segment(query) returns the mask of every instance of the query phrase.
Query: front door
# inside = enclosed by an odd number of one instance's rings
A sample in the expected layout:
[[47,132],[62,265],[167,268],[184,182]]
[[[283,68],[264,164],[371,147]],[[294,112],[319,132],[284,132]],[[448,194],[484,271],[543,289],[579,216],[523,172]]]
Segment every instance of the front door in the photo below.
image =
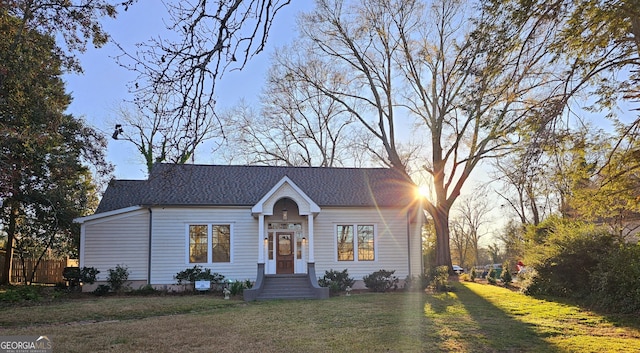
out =
[[278,232],[276,235],[277,242],[276,249],[276,274],[294,274],[294,232]]

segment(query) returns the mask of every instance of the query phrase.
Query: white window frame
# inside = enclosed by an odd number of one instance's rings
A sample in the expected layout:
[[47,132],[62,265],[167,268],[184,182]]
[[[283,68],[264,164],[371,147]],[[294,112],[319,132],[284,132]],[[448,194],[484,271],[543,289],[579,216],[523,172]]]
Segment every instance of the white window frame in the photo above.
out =
[[[217,265],[232,264],[234,261],[234,223],[230,222],[191,222],[185,224],[185,264],[190,265]],[[207,263],[194,263],[190,262],[190,239],[189,228],[194,225],[207,225]],[[213,262],[212,240],[212,232],[213,226],[226,226],[228,225],[230,229],[230,257],[229,262]]]
[[[377,224],[368,222],[356,223],[340,222],[342,223],[335,223],[333,229],[334,260],[339,263],[355,263],[359,262],[364,263],[374,263],[378,261],[378,237]],[[353,247],[354,255],[353,260],[339,260],[338,251],[338,244],[337,240],[338,230],[338,226],[353,226],[354,249]],[[358,241],[358,226],[373,226],[373,234],[374,256],[373,260],[359,260]]]

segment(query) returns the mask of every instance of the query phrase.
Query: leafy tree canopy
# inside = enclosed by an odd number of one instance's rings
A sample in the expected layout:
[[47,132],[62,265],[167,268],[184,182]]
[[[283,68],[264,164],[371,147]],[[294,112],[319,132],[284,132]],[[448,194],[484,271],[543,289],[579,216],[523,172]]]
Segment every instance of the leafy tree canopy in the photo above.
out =
[[[7,253],[3,276],[3,281],[7,282],[11,253],[15,250],[22,257],[43,257],[49,248],[67,254],[77,232],[73,224],[73,219],[86,213],[89,208],[96,205],[95,188],[92,178],[92,170],[84,164],[89,162],[96,166],[99,175],[106,175],[111,169],[104,159],[105,140],[83,121],[64,113],[71,100],[60,77],[64,59],[58,53],[53,36],[22,28],[20,19],[3,10],[0,14],[0,164],[3,171],[0,181],[0,197],[3,201],[1,212],[3,230],[7,236]],[[20,41],[13,40],[18,34],[22,37]]]

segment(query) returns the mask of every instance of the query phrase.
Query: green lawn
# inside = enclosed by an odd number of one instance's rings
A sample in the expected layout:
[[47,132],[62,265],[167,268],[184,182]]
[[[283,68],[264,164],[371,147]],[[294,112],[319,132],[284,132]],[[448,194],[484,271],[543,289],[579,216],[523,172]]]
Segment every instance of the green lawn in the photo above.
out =
[[456,292],[431,295],[415,293],[360,294],[349,297],[342,296],[320,301],[277,301],[248,303],[207,295],[147,297],[115,297],[80,299],[29,306],[4,307],[0,322],[0,335],[48,335],[54,343],[54,352],[355,352],[640,352],[640,322],[629,319],[624,323],[569,305],[535,299],[499,287],[473,283],[455,283]]

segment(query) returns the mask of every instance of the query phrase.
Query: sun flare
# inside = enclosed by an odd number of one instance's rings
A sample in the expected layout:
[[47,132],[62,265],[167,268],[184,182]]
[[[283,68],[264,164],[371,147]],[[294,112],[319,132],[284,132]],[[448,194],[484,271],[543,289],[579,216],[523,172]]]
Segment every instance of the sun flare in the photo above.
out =
[[424,185],[422,185],[418,187],[417,191],[417,195],[420,197],[426,198],[430,196],[430,191],[428,187]]

